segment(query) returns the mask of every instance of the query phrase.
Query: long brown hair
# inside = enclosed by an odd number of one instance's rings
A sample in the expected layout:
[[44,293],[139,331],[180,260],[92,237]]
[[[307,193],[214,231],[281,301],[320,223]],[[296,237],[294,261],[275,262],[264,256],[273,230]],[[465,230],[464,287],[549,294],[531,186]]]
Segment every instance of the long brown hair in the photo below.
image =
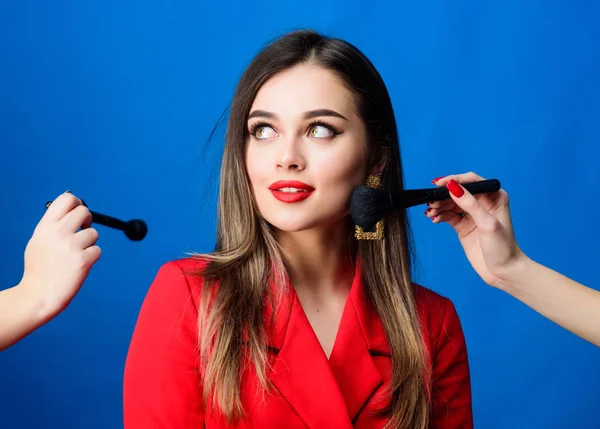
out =
[[[244,161],[248,113],[259,88],[273,75],[303,62],[311,62],[334,72],[342,79],[354,96],[356,110],[366,127],[369,144],[369,161],[372,166],[383,152],[387,155],[387,163],[382,180],[384,189],[403,189],[403,173],[395,117],[388,91],[380,75],[370,61],[354,46],[340,39],[330,38],[313,31],[295,31],[278,38],[267,46],[255,57],[241,77],[231,104],[220,178],[216,248],[214,253],[196,256],[209,262],[199,275],[204,282],[199,313],[199,344],[205,403],[217,408],[232,422],[243,418],[244,412],[240,396],[240,377],[246,357],[253,366],[264,389],[269,388],[264,320],[265,306],[274,301],[268,287],[269,281],[286,275],[286,263],[271,227],[261,216],[253,199]],[[385,240],[355,242],[353,247],[361,261],[366,292],[381,318],[391,350],[392,370],[390,390],[389,428],[426,428],[428,421],[428,368],[411,278],[412,250],[409,221],[403,211],[386,217]]]

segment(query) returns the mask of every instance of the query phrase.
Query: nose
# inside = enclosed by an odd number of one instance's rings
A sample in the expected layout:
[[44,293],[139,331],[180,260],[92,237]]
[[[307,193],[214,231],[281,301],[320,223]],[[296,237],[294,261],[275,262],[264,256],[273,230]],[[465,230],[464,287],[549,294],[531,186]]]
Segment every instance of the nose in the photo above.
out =
[[277,165],[278,169],[294,170],[301,171],[306,168],[306,160],[303,151],[301,139],[297,139],[293,137],[288,137],[280,141],[280,149],[277,156]]

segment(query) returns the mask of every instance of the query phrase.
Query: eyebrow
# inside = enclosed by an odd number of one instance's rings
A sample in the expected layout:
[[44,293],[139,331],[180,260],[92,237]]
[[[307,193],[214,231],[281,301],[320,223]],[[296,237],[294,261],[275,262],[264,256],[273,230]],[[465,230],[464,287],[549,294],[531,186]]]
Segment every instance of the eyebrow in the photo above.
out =
[[[318,109],[310,111],[304,113],[304,119],[309,119],[317,117],[321,117],[325,116],[336,117],[346,120],[348,119],[342,115],[334,110],[326,109]],[[270,118],[276,119],[277,115],[271,112],[266,111],[262,110],[255,110],[249,114],[248,119],[257,117]]]

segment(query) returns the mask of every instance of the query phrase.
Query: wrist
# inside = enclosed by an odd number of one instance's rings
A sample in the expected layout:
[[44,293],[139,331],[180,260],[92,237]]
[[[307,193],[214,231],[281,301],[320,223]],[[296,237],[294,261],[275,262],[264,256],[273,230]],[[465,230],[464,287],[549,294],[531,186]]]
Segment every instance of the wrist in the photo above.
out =
[[527,286],[527,279],[535,265],[535,261],[534,261],[521,251],[519,253],[510,264],[507,268],[503,277],[499,280],[498,285],[499,289],[509,293],[522,289]]
[[18,302],[22,305],[23,310],[31,321],[36,325],[40,325],[45,323],[54,316],[50,305],[44,295],[39,293],[39,288],[35,288],[27,280],[22,280],[18,285],[14,287]]

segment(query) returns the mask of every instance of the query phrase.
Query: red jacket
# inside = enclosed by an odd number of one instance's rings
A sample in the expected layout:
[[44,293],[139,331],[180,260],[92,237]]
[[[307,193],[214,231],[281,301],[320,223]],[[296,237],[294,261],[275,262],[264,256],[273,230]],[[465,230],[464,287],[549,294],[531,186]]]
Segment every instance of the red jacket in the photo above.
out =
[[[383,391],[390,379],[391,364],[390,351],[380,319],[363,294],[359,263],[331,355],[328,360],[292,288],[285,304],[278,307],[275,326],[267,331],[269,345],[273,348],[273,366],[269,376],[276,389],[274,393],[268,393],[262,403],[255,395],[257,380],[250,365],[242,377],[242,398],[248,419],[237,428],[286,429],[315,428],[320,429],[383,428],[386,420],[370,413],[377,406],[374,402]],[[143,303],[130,345],[124,373],[124,429],[215,429],[228,427],[220,415],[202,413],[202,392],[198,375],[197,314],[200,281],[183,276],[182,268],[188,269],[200,263],[190,258],[170,262],[161,267]],[[416,297],[425,341],[431,357],[433,378],[433,401],[431,429],[468,429],[473,428],[469,369],[465,342],[459,319],[451,301],[418,285]]]

